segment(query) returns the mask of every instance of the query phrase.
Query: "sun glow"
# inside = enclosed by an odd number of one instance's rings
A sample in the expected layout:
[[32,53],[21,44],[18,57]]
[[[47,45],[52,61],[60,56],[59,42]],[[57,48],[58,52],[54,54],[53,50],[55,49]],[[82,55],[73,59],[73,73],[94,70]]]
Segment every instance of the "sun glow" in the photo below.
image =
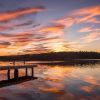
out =
[[65,51],[67,50],[66,46],[65,48],[63,43],[53,43],[52,48],[54,52],[58,52]]

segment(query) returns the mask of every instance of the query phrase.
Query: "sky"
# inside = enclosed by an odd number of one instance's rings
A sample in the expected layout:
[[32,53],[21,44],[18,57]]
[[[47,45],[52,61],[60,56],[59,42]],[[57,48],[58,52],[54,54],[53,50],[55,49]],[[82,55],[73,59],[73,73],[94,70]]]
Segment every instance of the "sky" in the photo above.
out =
[[51,52],[74,51],[93,51],[100,52],[100,4],[100,0],[0,0],[0,55],[10,55],[31,54],[42,53]]

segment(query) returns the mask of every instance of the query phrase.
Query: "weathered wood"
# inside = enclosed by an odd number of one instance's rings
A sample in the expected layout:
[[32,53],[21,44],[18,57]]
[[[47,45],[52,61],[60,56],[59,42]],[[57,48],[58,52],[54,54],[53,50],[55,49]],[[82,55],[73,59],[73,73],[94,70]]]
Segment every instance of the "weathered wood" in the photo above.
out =
[[13,78],[9,80],[4,80],[0,81],[0,88],[3,87],[12,85],[21,83],[25,82],[36,79],[38,78],[36,77],[29,76],[25,77],[27,76],[21,76],[23,77],[18,77],[17,82],[15,78]]
[[[0,87],[14,83],[16,83],[20,81],[21,83],[23,78],[24,80],[27,79],[37,79],[33,77],[35,76],[33,75],[34,73],[34,67],[38,66],[36,65],[27,65],[15,66],[15,61],[13,66],[0,66],[0,70],[7,70],[7,80],[1,81],[0,82],[1,86],[0,84]],[[23,69],[27,72],[25,74],[27,75],[22,78],[19,76],[19,69]],[[10,70],[14,70],[14,78],[12,79],[10,79]],[[28,71],[29,67],[32,71],[31,75],[32,73],[31,77],[30,74],[28,77]]]
[[32,72],[32,78],[34,75],[34,70],[35,69],[31,68]]
[[26,76],[28,76],[28,68],[26,66]]
[[12,69],[16,69],[17,67],[17,69],[30,68],[36,67],[36,65],[25,65],[21,66],[4,66],[0,67],[0,70],[5,70]]
[[7,76],[8,80],[10,80],[10,69],[8,69]]
[[15,68],[14,71],[14,79],[18,79],[18,68]]

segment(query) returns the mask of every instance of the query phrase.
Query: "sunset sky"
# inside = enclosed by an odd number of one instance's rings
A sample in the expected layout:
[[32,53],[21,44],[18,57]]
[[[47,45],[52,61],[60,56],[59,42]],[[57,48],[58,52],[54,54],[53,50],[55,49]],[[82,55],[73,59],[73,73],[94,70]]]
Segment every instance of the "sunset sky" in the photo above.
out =
[[39,53],[50,52],[71,51],[95,51],[100,52],[100,0],[0,0],[0,55],[5,55],[26,54],[30,54]]

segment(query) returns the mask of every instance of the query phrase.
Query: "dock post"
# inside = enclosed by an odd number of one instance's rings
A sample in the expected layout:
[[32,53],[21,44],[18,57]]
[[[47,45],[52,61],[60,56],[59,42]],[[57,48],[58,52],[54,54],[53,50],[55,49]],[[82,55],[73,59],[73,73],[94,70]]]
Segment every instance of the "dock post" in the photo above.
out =
[[24,66],[26,63],[24,59],[24,61]]
[[9,68],[7,74],[8,80],[10,80],[10,70]]
[[32,67],[31,69],[32,73],[32,78],[34,75],[34,68]]
[[16,67],[14,70],[14,79],[18,79],[18,69]]
[[13,61],[13,65],[15,66],[15,61]]
[[26,66],[26,76],[28,76],[28,68]]

